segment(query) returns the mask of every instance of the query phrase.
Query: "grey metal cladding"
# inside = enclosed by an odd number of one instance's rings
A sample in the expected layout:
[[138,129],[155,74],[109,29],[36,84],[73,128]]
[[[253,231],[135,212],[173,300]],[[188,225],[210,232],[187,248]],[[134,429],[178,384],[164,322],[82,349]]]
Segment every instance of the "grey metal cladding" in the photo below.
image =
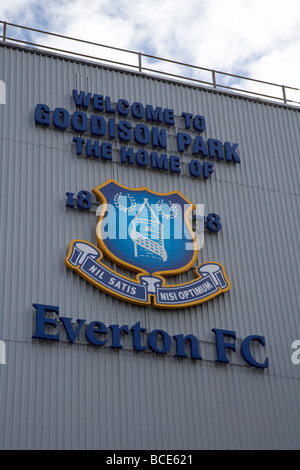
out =
[[[0,44],[0,79],[6,83],[6,105],[0,105],[1,192],[0,209],[1,270],[0,287],[2,303],[0,318],[0,339],[5,341],[7,352],[6,365],[0,365],[0,449],[299,449],[299,391],[300,367],[291,362],[292,342],[300,338],[299,317],[299,147],[300,113],[298,108],[246,98],[112,68],[100,66]],[[190,202],[205,204],[205,213],[214,212],[221,215],[222,229],[218,234],[206,234],[204,246],[199,253],[198,262],[217,261],[224,265],[232,287],[229,292],[201,305],[179,310],[166,310],[142,307],[123,302],[96,289],[66,268],[64,261],[70,240],[80,239],[95,243],[96,213],[67,210],[65,193],[92,189],[111,178],[128,187],[147,186],[156,192],[169,192],[178,189]],[[214,172],[209,180],[188,175],[189,151],[181,155],[182,171],[179,175],[119,163],[119,142],[113,142],[113,161],[103,161],[76,155],[72,132],[37,126],[34,121],[34,108],[39,103],[46,103],[52,110],[59,106],[74,112],[73,88],[109,96],[114,103],[120,98],[175,109],[175,128],[167,128],[169,143],[176,152],[176,133],[182,129],[181,111],[203,115],[207,121],[203,137],[238,143],[240,165],[214,160]],[[129,337],[124,339],[124,348],[115,352],[108,347],[95,348],[80,340],[72,344],[65,342],[34,341],[34,302],[59,306],[61,315],[75,319],[99,320],[106,324],[132,325],[139,321],[147,330],[162,329],[171,335],[193,333],[199,340],[202,361],[133,351]],[[238,347],[236,353],[229,352],[230,364],[217,364],[212,327],[237,331],[237,347],[250,334],[265,335],[267,345],[256,353],[269,357],[270,366],[264,370],[255,370],[243,361]],[[177,278],[184,283],[193,273],[193,269]]]

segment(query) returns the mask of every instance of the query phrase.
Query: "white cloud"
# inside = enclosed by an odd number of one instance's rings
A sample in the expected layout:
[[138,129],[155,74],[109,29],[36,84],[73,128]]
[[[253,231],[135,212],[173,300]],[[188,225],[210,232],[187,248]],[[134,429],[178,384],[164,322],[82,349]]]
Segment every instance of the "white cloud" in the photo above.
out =
[[[138,51],[204,67],[251,77],[300,88],[300,63],[299,59],[300,41],[300,15],[299,0],[251,0],[140,0],[129,2],[122,0],[100,0],[92,2],[85,2],[81,0],[56,0],[42,3],[35,0],[11,0],[8,8],[0,4],[0,19],[112,46]],[[113,51],[107,53],[76,43],[76,49],[89,54],[128,62],[124,55]],[[56,38],[50,38],[47,45],[59,45],[65,49],[70,48],[70,44]],[[167,69],[180,73],[191,73],[191,70],[185,70],[167,65]],[[238,83],[238,81],[224,77],[223,82]],[[196,72],[195,76],[206,79],[207,75]],[[137,57],[132,55],[131,62],[137,64]],[[153,61],[144,59],[144,64],[150,63],[154,67]]]

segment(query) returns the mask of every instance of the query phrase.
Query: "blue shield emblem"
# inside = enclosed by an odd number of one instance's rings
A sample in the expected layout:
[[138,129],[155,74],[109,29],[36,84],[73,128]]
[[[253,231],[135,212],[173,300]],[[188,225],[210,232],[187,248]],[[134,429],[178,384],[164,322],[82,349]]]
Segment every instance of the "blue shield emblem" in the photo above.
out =
[[103,203],[96,231],[98,246],[105,254],[109,258],[118,264],[140,273],[170,275],[188,270],[195,262],[197,258],[197,244],[189,220],[189,216],[194,208],[193,204],[177,191],[169,193],[157,193],[145,187],[134,189],[123,186],[113,180],[109,180],[92,191]]
[[[181,308],[203,303],[229,290],[230,286],[224,267],[215,261],[203,263],[196,267],[193,279],[183,284],[168,285],[164,276],[181,273],[193,266],[197,258],[198,246],[189,219],[195,206],[177,191],[166,193],[157,193],[145,187],[134,189],[123,186],[112,179],[92,190],[102,202],[100,216],[97,224],[96,233],[98,248],[88,241],[75,239],[71,242],[65,262],[66,266],[97,288],[120,299],[140,305],[149,305],[160,308]],[[106,265],[103,254],[117,264],[137,272],[134,279],[118,272]]]

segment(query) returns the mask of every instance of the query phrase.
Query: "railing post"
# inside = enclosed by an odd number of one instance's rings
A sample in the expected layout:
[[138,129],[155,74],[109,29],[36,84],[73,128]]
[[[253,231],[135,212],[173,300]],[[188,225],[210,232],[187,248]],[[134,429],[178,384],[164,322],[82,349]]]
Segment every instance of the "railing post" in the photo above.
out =
[[6,28],[7,24],[5,21],[3,24],[3,41],[6,41]]
[[283,100],[286,105],[287,101],[286,94],[285,86],[283,85],[282,85],[283,99]]
[[217,88],[216,79],[216,75],[214,70],[212,70],[212,76],[213,84],[213,88]]
[[140,51],[138,54],[138,62],[139,72],[142,72],[142,55]]

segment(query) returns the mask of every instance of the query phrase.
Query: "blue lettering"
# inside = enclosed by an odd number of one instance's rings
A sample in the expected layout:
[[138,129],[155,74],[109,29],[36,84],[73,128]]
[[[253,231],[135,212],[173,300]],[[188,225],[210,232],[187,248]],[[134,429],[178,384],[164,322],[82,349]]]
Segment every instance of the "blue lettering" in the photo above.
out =
[[127,100],[123,99],[119,99],[117,105],[117,110],[120,115],[124,115],[124,116],[128,115],[129,111],[129,104]]
[[92,115],[90,120],[91,124],[91,134],[94,135],[103,136],[105,135],[105,131],[106,125],[105,120],[103,117],[95,115]]
[[204,157],[208,156],[208,152],[205,145],[203,138],[200,136],[196,136],[196,137],[193,144],[193,154],[195,155],[202,154],[203,158]]
[[104,99],[103,95],[95,94],[94,93],[93,100],[93,108],[96,112],[97,111],[103,112],[104,110]]
[[142,124],[137,124],[134,129],[134,133],[135,141],[139,144],[148,144],[150,140],[150,132],[148,127]]
[[139,149],[136,154],[136,163],[140,166],[147,166],[149,161],[149,156],[147,151],[145,150]]
[[176,352],[175,356],[177,357],[181,357],[186,358],[188,357],[186,353],[185,354],[184,343],[188,339],[190,343],[191,353],[191,358],[193,359],[197,359],[201,360],[202,359],[199,353],[199,346],[198,339],[193,335],[188,335],[184,336],[183,334],[178,334],[180,335],[175,335],[174,338],[176,342]]
[[138,102],[134,102],[132,105],[131,112],[133,117],[139,119],[143,117],[144,113],[144,108],[142,104]]
[[112,160],[112,144],[110,143],[102,142],[101,145],[101,158],[105,160]]
[[115,119],[111,118],[108,120],[108,124],[109,138],[114,139],[116,136],[115,123]]
[[45,329],[46,325],[51,325],[51,327],[56,328],[57,326],[57,319],[47,318],[45,316],[47,312],[53,312],[57,315],[59,315],[59,306],[54,306],[39,304],[34,303],[33,306],[36,310],[36,333],[31,338],[50,340],[57,341],[59,340],[59,332],[55,335],[49,333],[45,333]]
[[182,112],[181,116],[184,117],[185,121],[185,127],[186,129],[190,129],[191,127],[191,120],[193,116],[194,115],[189,113],[183,112]]
[[76,144],[76,153],[77,155],[81,155],[82,153],[82,147],[85,141],[85,139],[84,138],[74,137],[73,138],[73,142],[77,143]]
[[252,341],[258,341],[264,348],[265,344],[265,338],[262,336],[258,336],[253,335],[246,337],[243,341],[241,345],[241,353],[245,362],[246,362],[250,365],[257,368],[265,368],[269,366],[269,361],[267,357],[264,362],[265,363],[260,363],[256,361],[251,353],[250,348]]
[[[203,116],[199,115],[195,115],[194,117],[194,119],[192,114],[184,112],[182,112],[181,116],[184,117],[185,123],[185,127],[186,129],[190,129],[191,127],[191,122],[193,122],[193,124],[194,129],[201,132],[205,130],[206,126],[205,119]],[[193,117],[193,121],[192,120]]]
[[148,121],[159,122],[159,123],[163,122],[163,118],[162,109],[161,107],[156,107],[155,110],[153,109],[152,105],[146,105],[146,118]]
[[77,132],[80,133],[85,133],[88,127],[88,119],[86,114],[82,112],[78,111],[72,115],[72,129]]
[[216,339],[217,357],[216,362],[228,363],[230,362],[226,356],[226,348],[235,351],[236,349],[235,342],[231,343],[225,342],[224,337],[224,336],[228,336],[234,339],[235,341],[236,337],[236,333],[233,331],[218,329],[213,328],[212,331],[215,335]]
[[131,146],[127,151],[125,146],[122,146],[121,149],[121,162],[124,163],[128,162],[130,164],[134,164],[134,156],[133,149]]
[[[148,339],[148,343],[151,350],[159,354],[164,354],[168,352],[171,347],[171,339],[169,335],[164,330],[160,330],[156,329],[158,330],[153,330],[149,335]],[[157,335],[161,335],[163,342],[162,348],[159,348],[157,344]]]
[[[34,303],[33,306],[36,310],[36,332],[31,338],[45,340],[59,341],[60,337],[59,333],[54,334],[49,332],[52,328],[56,329],[58,325],[58,319],[63,326],[68,341],[73,344],[78,337],[86,321],[83,319],[76,319],[77,326],[72,323],[72,318],[68,317],[59,317],[59,306],[54,306]],[[149,347],[153,352],[161,355],[169,352],[172,345],[172,340],[169,334],[165,330],[157,329],[153,330],[149,333],[147,345],[142,343],[142,334],[146,333],[146,328],[140,326],[140,322],[137,322],[129,329],[128,325],[122,325],[114,324],[109,326],[111,333],[111,341],[110,348],[115,349],[122,349],[121,338],[121,334],[128,336],[130,332],[132,333],[133,349],[138,352],[145,351]],[[172,336],[175,341],[176,349],[174,356],[180,358],[185,358],[189,357],[196,360],[202,360],[199,349],[199,340],[192,334],[185,335],[181,334]],[[212,331],[215,335],[217,357],[216,362],[227,363],[231,362],[226,355],[226,350],[236,351],[236,332],[234,331],[213,328]],[[241,344],[241,354],[245,362],[250,366],[261,369],[269,367],[269,360],[267,356],[262,362],[256,360],[251,350],[253,342],[257,341],[261,347],[265,347],[265,336],[251,335],[245,338]],[[107,336],[108,330],[105,324],[100,321],[92,321],[86,326],[85,333],[86,340],[94,346],[101,347],[107,343],[108,339],[99,338],[99,336]],[[48,315],[49,313],[56,314],[55,319]],[[190,355],[185,351],[189,344]],[[225,340],[225,337],[229,337],[232,341]]]
[[110,102],[110,97],[105,97],[105,109],[106,113],[113,114],[115,113],[115,109],[111,107]]
[[143,351],[148,348],[146,347],[148,346],[142,346],[141,343],[141,332],[146,332],[146,328],[141,328],[140,326],[140,322],[138,322],[134,325],[133,325],[130,331],[134,332],[133,333],[133,348],[137,351]]
[[179,152],[183,152],[185,149],[185,147],[187,147],[191,144],[192,140],[191,136],[188,134],[180,132],[178,132],[177,137],[177,144],[178,150]]
[[92,321],[94,322],[89,323],[86,329],[86,337],[89,343],[96,346],[102,346],[106,344],[107,340],[104,340],[100,341],[100,340],[96,338],[95,334],[107,334],[107,328],[102,322],[96,321]]
[[189,164],[189,171],[192,177],[197,177],[201,176],[202,172],[202,168],[201,163],[197,160],[191,160]]
[[174,111],[175,110],[166,108],[165,110],[164,108],[164,120],[165,124],[173,125],[175,124],[174,117]]
[[78,326],[76,327],[75,332],[72,325],[72,318],[65,317],[61,317],[58,319],[62,322],[68,338],[71,344],[73,344],[86,320],[82,319],[77,319]]
[[87,139],[86,142],[86,154],[88,157],[93,156],[96,158],[99,158],[100,156],[100,146],[98,141],[95,141],[93,145],[91,139]]
[[180,163],[180,158],[181,157],[172,155],[169,157],[170,171],[175,173],[179,173],[181,172]]
[[206,126],[205,118],[203,116],[199,115],[195,115],[193,121],[193,123],[195,130],[202,132],[205,130]]
[[69,113],[66,109],[62,108],[56,108],[53,113],[53,126],[59,129],[64,130],[68,127],[69,123]]
[[130,131],[131,127],[131,125],[129,122],[121,120],[118,124],[118,128],[119,132],[118,134],[120,139],[126,141],[130,141],[132,137],[132,132]]
[[204,162],[203,165],[203,177],[206,179],[208,179],[213,172],[213,163],[209,162]]
[[42,125],[45,126],[49,126],[50,124],[50,109],[47,105],[43,104],[39,104],[35,106],[35,111],[34,115],[36,124]]
[[77,90],[73,89],[73,92],[72,92],[76,107],[81,107],[88,108],[90,103],[92,94],[89,92],[86,96],[85,92],[81,91],[80,91],[79,95]]
[[110,347],[110,348],[114,348],[121,349],[124,347],[120,344],[120,334],[121,332],[125,332],[128,336],[129,332],[129,330],[127,325],[123,325],[122,327],[119,327],[119,325],[110,325],[109,328],[111,329],[112,333],[112,343]]
[[167,171],[168,169],[168,159],[166,154],[162,154],[159,156],[157,152],[151,152],[150,156],[151,158],[151,168],[153,169],[157,169]]
[[152,129],[152,141],[153,147],[159,147],[165,149],[167,148],[167,139],[166,130],[164,129],[159,130],[158,128],[154,127]]
[[220,160],[224,160],[223,146],[221,142],[219,140],[215,139],[208,139],[208,144],[209,156],[213,158],[216,157]]
[[225,157],[226,161],[232,161],[235,163],[240,163],[240,159],[236,152],[238,145],[239,144],[235,143],[231,145],[230,142],[225,142],[224,146],[225,152]]
[[82,155],[82,149],[84,142],[86,145],[86,154],[88,158],[92,156],[95,158],[101,158],[105,160],[112,160],[112,143],[102,142],[100,146],[100,141],[94,141],[94,142],[90,139],[86,140],[82,138],[74,137],[72,141],[76,143],[76,151],[77,155]]

